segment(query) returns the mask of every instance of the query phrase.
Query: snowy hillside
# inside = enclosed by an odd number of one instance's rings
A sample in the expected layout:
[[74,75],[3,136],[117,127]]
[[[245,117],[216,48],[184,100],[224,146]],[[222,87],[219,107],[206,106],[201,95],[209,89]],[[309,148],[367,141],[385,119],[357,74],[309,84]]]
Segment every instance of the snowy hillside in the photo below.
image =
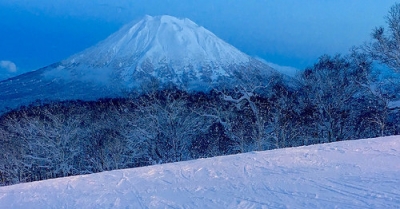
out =
[[281,76],[278,72],[262,62],[252,58],[220,39],[211,32],[187,19],[180,19],[166,15],[154,17],[147,16],[140,21],[128,24],[102,42],[67,59],[33,72],[28,73],[0,82],[0,114],[6,109],[12,109],[21,105],[26,105],[37,100],[71,100],[75,99],[90,100],[106,97],[124,97],[126,93],[142,91],[150,87],[162,88],[172,84],[183,90],[196,91],[210,90],[212,88],[227,88],[245,83],[259,84],[267,83],[273,78]]
[[282,149],[190,161],[123,170],[119,170],[83,176],[78,176],[16,185],[5,187],[0,187],[0,208],[159,208],[400,208],[400,136],[389,137],[352,141],[344,141],[335,143],[303,147]]

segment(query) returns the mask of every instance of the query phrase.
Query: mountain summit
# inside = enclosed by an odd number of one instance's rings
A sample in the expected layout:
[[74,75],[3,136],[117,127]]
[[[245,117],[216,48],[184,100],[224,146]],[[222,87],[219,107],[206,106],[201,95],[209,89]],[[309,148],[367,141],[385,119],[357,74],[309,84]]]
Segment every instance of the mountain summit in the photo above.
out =
[[[146,16],[140,21],[128,24],[105,40],[95,46],[73,56],[61,63],[62,68],[76,68],[82,75],[99,78],[106,74],[109,81],[121,88],[136,89],[150,81],[158,80],[163,84],[171,83],[182,88],[192,90],[202,90],[220,85],[221,80],[230,80],[243,73],[251,73],[260,74],[260,68],[271,74],[273,70],[269,67],[243,53],[234,47],[228,44],[209,31],[186,18],[180,19],[165,15],[156,17]],[[230,82],[222,82],[224,85]]]
[[204,91],[214,88],[227,88],[241,83],[250,82],[260,83],[268,81],[270,77],[279,75],[279,73],[265,64],[247,55],[225,42],[209,31],[186,18],[181,19],[166,15],[154,17],[145,16],[142,20],[128,24],[115,33],[96,45],[72,56],[65,60],[35,71],[0,82],[0,114],[7,108],[14,108],[20,105],[25,105],[37,100],[65,100],[76,99],[93,100],[105,97],[123,96],[128,92],[142,92],[149,86],[160,88],[173,85],[181,89],[191,91]]
[[171,68],[183,70],[182,69],[191,65],[202,66],[211,65],[220,66],[246,63],[250,61],[250,57],[220,39],[212,33],[204,28],[199,26],[187,18],[181,19],[165,15],[155,17],[147,16],[137,23],[128,24],[105,40],[93,47],[69,58],[66,62],[79,63],[85,63],[97,67],[101,67],[110,66],[124,68],[131,68],[137,64],[140,68],[143,63],[152,63],[154,68],[161,67],[168,63]]

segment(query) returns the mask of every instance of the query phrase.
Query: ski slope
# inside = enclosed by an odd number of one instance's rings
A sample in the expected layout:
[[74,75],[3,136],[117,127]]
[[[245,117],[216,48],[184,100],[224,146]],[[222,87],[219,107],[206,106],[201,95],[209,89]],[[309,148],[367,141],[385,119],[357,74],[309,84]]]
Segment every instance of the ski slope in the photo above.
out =
[[353,141],[346,141],[327,144],[250,153],[138,168],[122,170],[22,184],[5,187],[0,187],[0,208],[162,208],[351,208],[400,208],[400,136],[388,137]]

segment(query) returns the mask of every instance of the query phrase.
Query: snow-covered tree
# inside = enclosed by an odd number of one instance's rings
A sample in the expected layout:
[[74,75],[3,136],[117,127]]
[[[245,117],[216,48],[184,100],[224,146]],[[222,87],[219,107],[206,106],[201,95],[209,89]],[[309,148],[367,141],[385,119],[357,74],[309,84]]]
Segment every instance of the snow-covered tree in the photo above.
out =
[[238,84],[234,89],[222,90],[223,91],[217,90],[221,96],[222,101],[231,103],[235,106],[237,111],[242,111],[246,109],[250,111],[251,117],[254,119],[249,121],[252,126],[247,128],[251,128],[253,132],[252,137],[255,143],[255,147],[254,150],[263,150],[270,146],[265,143],[265,124],[268,119],[266,116],[266,109],[262,110],[256,100],[259,95],[264,93],[266,97],[272,84],[282,79],[282,78],[278,76],[271,76],[268,82],[261,83],[255,82],[256,80],[252,80],[253,77],[251,76],[242,75],[242,83]]
[[314,113],[317,118],[317,123],[318,135],[322,140],[326,139],[329,142],[352,139],[354,133],[350,130],[352,125],[346,123],[356,114],[349,106],[356,98],[364,94],[365,90],[362,84],[368,81],[366,77],[370,68],[370,63],[366,60],[363,62],[355,62],[351,56],[344,57],[339,55],[332,57],[324,54],[314,66],[305,70],[302,76],[305,90],[307,93],[308,102],[316,108]]
[[143,113],[141,119],[145,125],[141,128],[141,133],[151,133],[152,143],[151,153],[156,159],[155,160],[161,162],[173,162],[190,159],[190,147],[194,138],[198,135],[204,133],[211,124],[203,117],[201,117],[193,110],[194,108],[190,102],[188,94],[179,90],[174,89],[170,89],[147,95],[139,106],[139,111]]
[[301,126],[302,119],[300,117],[300,112],[302,108],[299,102],[300,95],[298,91],[292,91],[288,89],[282,84],[277,83],[273,86],[272,90],[273,94],[268,100],[270,104],[267,108],[269,109],[268,114],[269,121],[265,125],[265,131],[267,134],[268,140],[271,147],[269,148],[279,148],[303,145],[308,143],[304,143],[304,138],[303,129]]

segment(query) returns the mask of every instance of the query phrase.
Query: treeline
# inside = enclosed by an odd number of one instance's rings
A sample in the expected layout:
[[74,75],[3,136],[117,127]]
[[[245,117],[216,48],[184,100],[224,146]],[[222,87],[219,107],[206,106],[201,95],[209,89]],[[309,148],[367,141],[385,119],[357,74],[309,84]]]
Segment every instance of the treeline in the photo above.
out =
[[370,63],[362,57],[352,56],[323,56],[320,61],[301,75],[301,86],[291,87],[278,80],[273,82],[268,86],[240,86],[233,90],[190,93],[174,88],[161,91],[155,91],[133,98],[104,99],[92,102],[80,101],[55,102],[24,107],[0,116],[0,184],[5,185],[75,175],[179,161],[222,155],[295,146],[398,134],[400,130],[399,111],[388,109],[388,103],[384,96],[367,85]]

